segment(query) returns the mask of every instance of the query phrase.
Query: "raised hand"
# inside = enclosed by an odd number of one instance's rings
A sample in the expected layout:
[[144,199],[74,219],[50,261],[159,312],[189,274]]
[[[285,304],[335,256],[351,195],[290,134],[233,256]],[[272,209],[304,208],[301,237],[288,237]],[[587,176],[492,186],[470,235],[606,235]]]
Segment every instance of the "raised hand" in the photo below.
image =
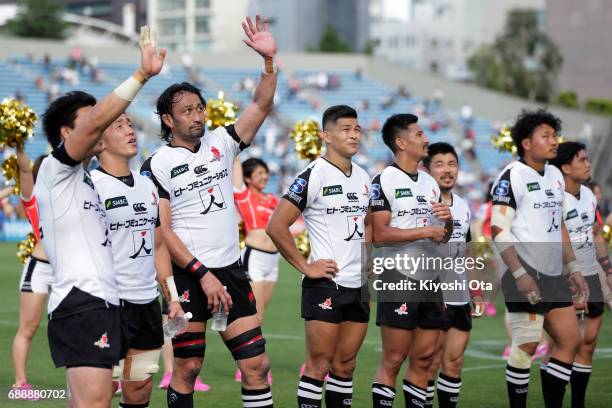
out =
[[156,75],[161,71],[167,51],[165,48],[160,49],[158,54],[156,47],[156,43],[157,39],[156,32],[147,26],[142,26],[140,32],[140,39],[139,43],[141,51],[141,62],[139,70],[144,77],[145,81]]
[[247,20],[242,22],[242,26],[245,33],[248,38],[247,39],[243,39],[244,43],[254,50],[263,57],[273,57],[277,51],[275,39],[269,31],[269,22],[267,18],[262,22],[261,16],[257,14],[255,24],[254,24],[250,17],[245,18]]

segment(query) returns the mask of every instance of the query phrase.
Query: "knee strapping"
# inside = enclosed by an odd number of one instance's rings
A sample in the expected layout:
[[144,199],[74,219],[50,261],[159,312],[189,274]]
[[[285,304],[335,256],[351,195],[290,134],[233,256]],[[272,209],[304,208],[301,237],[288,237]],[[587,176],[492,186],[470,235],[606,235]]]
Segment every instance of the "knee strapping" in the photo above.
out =
[[119,365],[113,367],[113,380],[130,381],[142,381],[146,380],[154,374],[158,372],[159,368],[158,361],[161,353],[161,349],[156,349],[129,356],[119,361]]
[[257,328],[249,330],[225,342],[226,346],[232,354],[235,360],[240,360],[254,357],[265,353],[265,340],[262,335],[261,328],[257,326]]
[[205,333],[203,332],[187,332],[173,338],[172,340],[174,356],[178,358],[189,358],[194,357],[203,358],[205,353],[206,346]]
[[517,345],[513,343],[511,349],[508,359],[508,364],[513,367],[518,368],[525,369],[529,369],[531,366],[531,356]]
[[542,315],[531,313],[522,312],[520,313],[508,313],[508,320],[511,331],[512,343],[518,346],[528,343],[539,343],[541,338],[544,320]]

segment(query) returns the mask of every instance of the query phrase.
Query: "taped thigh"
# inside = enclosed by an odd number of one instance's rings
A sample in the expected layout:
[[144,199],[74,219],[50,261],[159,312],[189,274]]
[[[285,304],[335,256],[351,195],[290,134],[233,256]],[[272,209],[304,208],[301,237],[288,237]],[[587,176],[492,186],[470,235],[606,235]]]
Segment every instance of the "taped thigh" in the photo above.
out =
[[512,343],[518,346],[528,343],[539,343],[542,335],[544,316],[539,314],[524,312],[508,313],[508,320],[511,332]]
[[265,353],[265,340],[262,335],[261,328],[257,326],[257,328],[249,330],[225,342],[226,346],[229,350],[236,361],[254,357]]
[[149,350],[141,353],[128,356],[120,362],[123,363],[122,376],[123,381],[145,381],[159,370],[159,365],[158,365],[161,349],[157,349],[155,350]]

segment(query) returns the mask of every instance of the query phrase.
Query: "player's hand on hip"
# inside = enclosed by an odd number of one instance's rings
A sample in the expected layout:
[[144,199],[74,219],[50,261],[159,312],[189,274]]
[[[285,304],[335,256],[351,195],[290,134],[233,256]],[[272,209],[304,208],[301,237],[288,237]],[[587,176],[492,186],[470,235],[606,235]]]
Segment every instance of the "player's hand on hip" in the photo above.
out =
[[140,32],[140,39],[139,43],[141,52],[141,61],[139,71],[143,75],[145,80],[147,80],[156,75],[159,74],[163,66],[167,51],[165,48],[160,49],[158,54],[156,47],[157,40],[156,32],[148,26],[142,26]]
[[309,263],[307,267],[304,272],[306,276],[312,279],[316,279],[325,278],[329,280],[333,280],[339,270],[337,264],[334,260],[330,259],[321,259]]
[[441,221],[447,221],[451,219],[452,217],[451,211],[449,206],[443,203],[437,202],[432,202],[432,213],[435,217]]
[[242,23],[243,30],[248,38],[243,40],[244,43],[263,57],[272,57],[276,54],[277,50],[275,39],[269,31],[269,22],[267,17],[262,23],[261,16],[257,14],[255,24],[249,16]]
[[516,279],[516,284],[519,291],[523,296],[525,296],[529,303],[533,305],[537,304],[541,300],[540,293],[539,289],[535,281],[529,274],[524,274]]
[[213,313],[217,311],[222,304],[226,314],[228,314],[230,309],[233,304],[231,297],[227,291],[215,275],[209,272],[204,275],[200,280],[200,284],[208,300],[208,307]]
[[443,241],[446,235],[446,230],[444,227],[434,226],[430,226],[426,227],[423,227],[428,229],[427,234],[428,238],[434,242],[439,243]]
[[171,320],[175,318],[183,318],[184,314],[184,312],[181,306],[179,301],[173,301],[168,304],[167,313],[168,319]]

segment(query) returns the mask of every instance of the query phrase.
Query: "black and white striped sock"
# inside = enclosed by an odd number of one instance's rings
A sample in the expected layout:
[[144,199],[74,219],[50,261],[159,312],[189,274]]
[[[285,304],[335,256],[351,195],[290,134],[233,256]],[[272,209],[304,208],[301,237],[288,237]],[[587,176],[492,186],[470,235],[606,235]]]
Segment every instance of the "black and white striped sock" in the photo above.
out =
[[460,388],[462,384],[461,379],[448,376],[440,372],[437,381],[437,391],[439,403],[439,408],[455,408],[459,399]]
[[547,408],[562,407],[563,400],[567,383],[570,381],[570,377],[572,373],[572,364],[564,363],[552,357],[547,364],[546,380],[543,384],[543,388],[545,405]]
[[263,389],[257,389],[249,390],[242,387],[242,398],[243,408],[259,408],[263,407],[268,408],[273,408],[273,402],[272,395],[270,386],[265,388]]
[[508,365],[506,367],[506,379],[510,408],[526,408],[527,396],[529,384],[529,376],[530,368],[518,368]]
[[428,380],[428,384],[426,392],[426,402],[425,407],[433,407],[434,398],[435,394],[435,380]]
[[586,391],[591,373],[592,369],[592,365],[586,365],[573,362],[572,371],[570,382],[571,382],[571,386],[572,408],[585,408],[585,401]]
[[373,408],[387,408],[392,407],[396,392],[395,388],[383,384],[377,383],[372,383],[372,390]]
[[346,378],[340,377],[330,372],[329,373],[325,387],[325,404],[326,408],[334,408],[351,407],[352,403],[352,397],[353,389],[352,378]]
[[405,408],[422,408],[425,406],[426,398],[426,389],[421,388],[415,385],[404,379],[403,382],[403,389],[405,400]]
[[312,378],[302,375],[298,386],[297,395],[298,407],[307,406],[310,408],[321,408],[322,404],[323,381]]

